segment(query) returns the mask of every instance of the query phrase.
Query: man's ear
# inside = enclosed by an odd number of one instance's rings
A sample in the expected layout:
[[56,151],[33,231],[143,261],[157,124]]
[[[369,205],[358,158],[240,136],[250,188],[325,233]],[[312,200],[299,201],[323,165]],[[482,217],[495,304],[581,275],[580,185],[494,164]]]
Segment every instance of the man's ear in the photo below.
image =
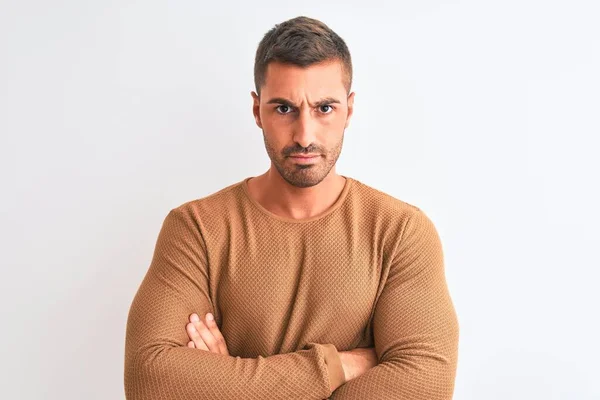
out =
[[353,108],[354,98],[355,92],[352,92],[348,97],[347,102],[348,112],[345,124],[345,128],[347,128],[350,122],[350,120],[353,114]]
[[262,125],[260,115],[260,97],[256,94],[257,93],[253,91],[252,90],[251,95],[253,99],[253,113],[257,126],[262,129]]

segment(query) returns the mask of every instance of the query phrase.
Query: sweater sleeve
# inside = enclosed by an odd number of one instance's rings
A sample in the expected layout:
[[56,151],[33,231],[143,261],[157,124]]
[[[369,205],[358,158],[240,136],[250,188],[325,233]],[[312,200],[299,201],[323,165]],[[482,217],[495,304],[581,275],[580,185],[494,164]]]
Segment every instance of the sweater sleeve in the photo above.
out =
[[159,233],[151,263],[130,307],[126,326],[124,382],[126,398],[132,400],[176,399],[181,400],[222,399],[293,399],[323,399],[329,397],[334,389],[343,384],[344,374],[338,352],[333,344],[308,343],[303,349],[288,353],[255,358],[242,358],[238,356],[227,356],[185,346],[189,340],[185,327],[192,312],[201,316],[214,311],[209,295],[208,266],[204,240],[191,211],[184,211],[177,208],[170,211],[166,217]]
[[420,208],[409,217],[401,233],[401,239],[396,249],[383,290],[376,304],[373,319],[373,335],[378,364],[360,376],[347,382],[333,393],[331,399],[363,399],[367,398],[409,400],[451,400],[453,395],[458,353],[459,325],[456,313],[448,290],[445,276],[442,247],[437,231],[432,222]]

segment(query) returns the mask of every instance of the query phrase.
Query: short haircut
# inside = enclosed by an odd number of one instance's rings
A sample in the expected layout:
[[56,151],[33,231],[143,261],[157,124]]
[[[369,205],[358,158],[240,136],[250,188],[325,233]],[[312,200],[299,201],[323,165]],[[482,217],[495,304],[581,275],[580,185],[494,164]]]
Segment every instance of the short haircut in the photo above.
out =
[[260,89],[265,82],[268,63],[273,61],[292,64],[302,67],[306,67],[320,62],[337,60],[341,61],[343,70],[343,83],[349,95],[352,82],[352,67],[351,56],[347,46],[343,39],[321,21],[303,16],[299,16],[276,25],[267,32],[259,43],[255,56],[254,77],[256,92],[260,97]]

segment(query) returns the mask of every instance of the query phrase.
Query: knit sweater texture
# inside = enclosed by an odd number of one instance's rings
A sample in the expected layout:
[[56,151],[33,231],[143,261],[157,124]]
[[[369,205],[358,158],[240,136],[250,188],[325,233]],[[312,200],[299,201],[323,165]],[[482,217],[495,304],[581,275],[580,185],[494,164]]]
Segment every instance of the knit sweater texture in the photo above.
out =
[[[459,326],[456,312],[447,286],[441,241],[435,226],[423,210],[347,176],[345,186],[334,204],[319,216],[299,220],[283,217],[270,212],[249,195],[247,178],[208,196],[190,201],[170,210],[162,223],[150,265],[131,303],[126,326],[124,380],[126,397],[130,400],[273,399],[355,399],[452,400],[458,355]],[[192,312],[202,317],[212,312],[228,346],[229,356],[187,347],[189,339],[185,327]],[[375,347],[378,364],[360,376],[345,382],[339,352],[359,347]]]

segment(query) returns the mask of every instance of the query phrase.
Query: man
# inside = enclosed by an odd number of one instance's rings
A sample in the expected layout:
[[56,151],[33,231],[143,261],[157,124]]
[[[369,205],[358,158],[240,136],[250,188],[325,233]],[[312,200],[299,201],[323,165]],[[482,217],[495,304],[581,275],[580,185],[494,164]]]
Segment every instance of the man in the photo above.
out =
[[278,24],[263,37],[256,54],[253,111],[256,123],[262,130],[271,166],[265,174],[248,178],[201,199],[190,201],[168,212],[159,234],[152,261],[130,308],[127,327],[125,363],[125,391],[129,400],[146,399],[401,399],[432,400],[452,398],[458,351],[458,321],[446,284],[441,243],[432,221],[418,208],[334,171],[341,150],[344,132],[353,113],[352,70],[350,54],[344,41],[322,22],[302,16]]

